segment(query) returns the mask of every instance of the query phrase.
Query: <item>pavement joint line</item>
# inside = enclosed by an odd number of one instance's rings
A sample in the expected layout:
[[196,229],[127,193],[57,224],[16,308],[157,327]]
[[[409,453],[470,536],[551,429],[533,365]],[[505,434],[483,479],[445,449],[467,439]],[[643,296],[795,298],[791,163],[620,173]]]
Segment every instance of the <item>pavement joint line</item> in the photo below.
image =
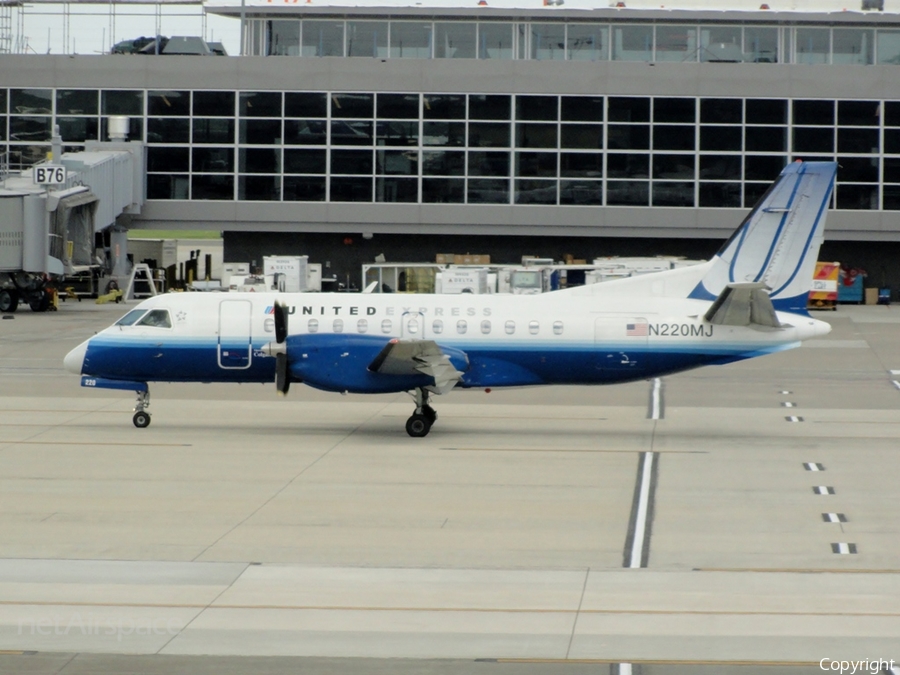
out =
[[282,494],[286,489],[292,485],[305,473],[317,464],[334,450],[345,442],[365,425],[379,415],[386,407],[395,403],[396,399],[390,403],[386,403],[377,411],[371,415],[365,420],[357,424],[348,432],[342,435],[332,444],[287,481],[283,485],[232,527],[218,537],[193,558],[191,562],[195,562],[253,517]]
[[900,424],[900,421],[874,420],[814,420],[813,424],[838,424],[842,425],[853,424],[860,424],[871,425],[875,424],[882,425],[896,425]]
[[780,573],[805,574],[900,574],[900,569],[875,568],[871,569],[859,568],[726,568],[705,567],[701,568],[693,568],[692,571],[701,572],[731,572],[742,573],[746,572],[759,573]]
[[639,616],[804,616],[827,617],[900,617],[900,612],[879,612],[873,611],[857,612],[840,610],[828,611],[746,610],[689,610],[667,609],[591,609],[563,608],[489,608],[467,607],[409,607],[329,605],[253,605],[198,603],[163,604],[157,603],[90,603],[86,602],[18,601],[2,600],[0,606],[108,607],[113,608],[148,608],[171,609],[289,611],[343,611],[366,612],[441,613],[520,614],[586,614],[602,616],[632,615]]
[[206,604],[206,606],[199,611],[174,634],[155,652],[160,655],[174,640],[182,635],[193,623],[200,616],[216,602],[225,593],[231,589],[236,582],[253,563],[246,563],[243,570],[231,580],[231,582],[224,586],[218,594]]
[[[581,449],[561,448],[487,448],[465,447],[443,447],[436,450],[445,451],[462,451],[466,452],[470,451],[485,452],[548,452],[561,453],[565,452],[584,453],[599,453],[628,454],[643,453],[648,451],[637,449],[632,450],[612,449],[593,449],[589,448]],[[710,451],[694,450],[660,450],[655,452],[659,454],[710,454]]]
[[[455,415],[441,411],[442,418],[483,420],[504,419],[513,419],[523,421],[583,421],[587,422],[600,421],[609,421],[609,418],[603,417],[565,417],[561,416],[547,417],[539,417],[526,414],[520,415]],[[389,413],[385,413],[381,417],[390,418],[403,418],[408,416]]]
[[[59,424],[41,425],[35,425],[42,429],[34,433],[26,439],[16,440],[5,440],[0,443],[0,449],[6,451],[17,445],[84,445],[93,446],[98,444],[92,443],[70,443],[63,441],[50,442],[35,440],[42,435],[51,431],[64,427],[64,423]],[[127,443],[118,443],[117,446],[127,445]]]
[[578,620],[581,612],[591,570],[587,568],[581,594],[579,600],[579,604],[574,616],[573,625],[568,644],[565,657],[568,659],[577,630]]
[[[72,414],[93,414],[97,413],[114,414],[124,414],[129,411],[119,410],[65,410],[55,409],[51,411],[55,414],[59,413]],[[32,413],[45,414],[49,411],[45,409],[2,409],[2,412],[7,413]],[[2,423],[0,426],[26,426],[12,423]]]
[[139,442],[122,441],[117,443],[113,442],[90,442],[68,441],[38,441],[29,439],[20,441],[12,440],[2,441],[3,445],[55,445],[78,446],[108,446],[119,447],[124,446],[131,447],[135,446],[146,447],[193,447],[192,443],[161,443]]
[[674,659],[591,659],[587,658],[575,659],[530,659],[499,658],[495,659],[476,659],[476,662],[488,662],[510,664],[583,664],[614,665],[626,662],[636,665],[708,666],[758,666],[775,667],[779,666],[794,667],[806,666],[811,667],[819,666],[819,661],[777,661],[755,660],[698,660],[686,659],[682,660]]

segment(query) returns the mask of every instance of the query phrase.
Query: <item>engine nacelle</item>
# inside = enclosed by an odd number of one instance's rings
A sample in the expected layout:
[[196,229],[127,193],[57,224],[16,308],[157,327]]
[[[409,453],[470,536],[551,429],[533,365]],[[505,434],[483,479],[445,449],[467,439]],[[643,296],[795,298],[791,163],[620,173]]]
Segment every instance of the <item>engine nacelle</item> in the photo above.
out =
[[368,368],[389,341],[387,337],[349,334],[311,334],[290,336],[286,340],[290,372],[293,377],[313,387],[328,391],[358,393],[388,393],[406,391],[433,384],[433,378],[425,375],[390,375],[371,372]]

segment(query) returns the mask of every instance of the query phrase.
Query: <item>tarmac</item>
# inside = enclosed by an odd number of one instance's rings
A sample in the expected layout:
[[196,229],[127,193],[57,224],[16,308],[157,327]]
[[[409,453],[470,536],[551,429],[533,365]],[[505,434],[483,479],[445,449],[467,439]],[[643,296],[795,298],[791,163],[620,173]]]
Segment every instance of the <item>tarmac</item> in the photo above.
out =
[[662,675],[839,672],[832,662],[869,660],[858,672],[888,672],[900,656],[900,511],[896,508],[900,427],[900,308],[846,305],[815,316],[832,323],[833,333],[789,352],[628,385],[455,392],[434,401],[440,418],[427,438],[413,440],[403,430],[413,405],[408,395],[338,396],[295,385],[284,399],[269,385],[151,384],[153,423],[144,430],[131,425],[132,393],[83,389],[61,365],[67,351],[126,312],[126,306],[67,301],[57,311],[38,315],[24,308],[0,321],[0,673],[226,673],[399,674],[637,673]]

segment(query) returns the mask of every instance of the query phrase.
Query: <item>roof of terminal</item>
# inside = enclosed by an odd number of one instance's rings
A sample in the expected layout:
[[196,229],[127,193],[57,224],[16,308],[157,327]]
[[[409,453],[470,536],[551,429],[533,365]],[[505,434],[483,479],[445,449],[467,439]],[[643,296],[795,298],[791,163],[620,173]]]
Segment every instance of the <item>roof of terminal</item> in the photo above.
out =
[[[359,15],[374,16],[434,16],[498,18],[505,17],[537,17],[626,19],[633,18],[693,18],[721,21],[728,15],[740,13],[734,20],[826,20],[830,22],[872,22],[900,16],[900,0],[730,0],[726,3],[714,0],[420,0],[413,2],[406,0],[307,0],[302,4],[294,0],[245,0],[245,9],[250,15],[345,16]],[[217,14],[238,15],[241,8],[241,0],[205,0],[206,11]],[[872,10],[864,11],[861,7],[881,4],[883,11]]]

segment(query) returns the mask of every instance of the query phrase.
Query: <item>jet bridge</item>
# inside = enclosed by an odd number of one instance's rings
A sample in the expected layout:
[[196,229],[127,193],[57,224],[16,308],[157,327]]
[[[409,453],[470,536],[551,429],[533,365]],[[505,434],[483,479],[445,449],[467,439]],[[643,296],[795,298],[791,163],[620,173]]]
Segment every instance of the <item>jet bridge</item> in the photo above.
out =
[[[14,312],[21,301],[25,302],[35,311],[44,311],[51,305],[47,287],[75,274],[98,275],[100,270],[113,268],[102,251],[96,250],[97,234],[106,230],[125,230],[117,226],[123,215],[139,213],[144,200],[143,179],[143,144],[138,142],[88,142],[84,151],[63,153],[61,142],[56,136],[53,156],[60,159],[39,164],[65,167],[65,180],[59,184],[43,186],[34,182],[34,168],[20,172],[0,172],[0,312]],[[125,261],[124,243],[119,245],[120,261]]]

